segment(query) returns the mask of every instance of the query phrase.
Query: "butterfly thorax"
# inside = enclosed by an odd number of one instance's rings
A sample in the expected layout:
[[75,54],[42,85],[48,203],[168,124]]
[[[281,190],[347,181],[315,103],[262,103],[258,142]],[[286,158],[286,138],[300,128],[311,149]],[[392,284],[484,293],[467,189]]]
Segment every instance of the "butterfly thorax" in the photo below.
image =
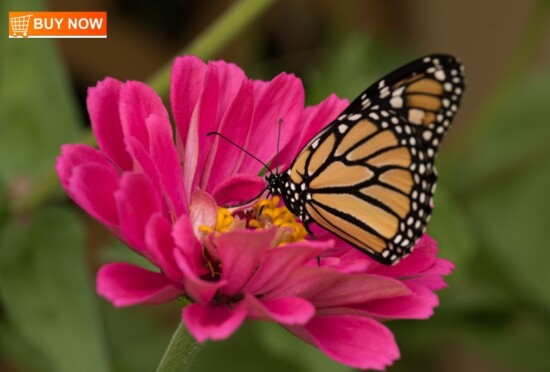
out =
[[266,177],[269,192],[273,195],[279,195],[288,209],[304,223],[308,223],[310,218],[305,209],[305,204],[307,196],[307,193],[300,191],[301,187],[293,182],[290,177],[289,171],[279,174],[268,174]]

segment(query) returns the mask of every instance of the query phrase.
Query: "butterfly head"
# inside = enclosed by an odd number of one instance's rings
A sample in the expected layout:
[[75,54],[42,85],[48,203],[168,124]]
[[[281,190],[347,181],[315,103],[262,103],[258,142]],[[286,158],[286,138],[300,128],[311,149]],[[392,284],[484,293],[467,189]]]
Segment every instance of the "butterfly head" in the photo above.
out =
[[[308,197],[308,193],[304,192],[304,188],[294,183],[291,179],[289,171],[279,174],[270,174],[266,175],[265,179],[267,183],[267,188],[270,194],[280,196],[285,205],[291,213],[300,218],[303,223],[307,223],[309,220],[309,216],[306,211],[304,204]],[[306,184],[302,184],[303,187]]]
[[281,175],[272,173],[268,173],[265,178],[267,185],[267,190],[268,188],[270,194],[275,195],[281,195],[284,188],[284,184]]

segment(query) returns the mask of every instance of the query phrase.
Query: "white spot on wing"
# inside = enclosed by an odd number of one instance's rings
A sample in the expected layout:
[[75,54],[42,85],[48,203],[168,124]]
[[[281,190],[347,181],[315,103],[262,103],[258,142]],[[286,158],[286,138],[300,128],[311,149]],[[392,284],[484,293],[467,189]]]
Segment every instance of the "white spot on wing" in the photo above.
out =
[[424,118],[425,113],[423,110],[419,109],[410,109],[409,112],[408,119],[411,123],[420,125],[422,123],[422,119]]
[[444,81],[446,76],[443,70],[439,70],[435,72],[434,75],[437,80]]
[[405,88],[404,86],[402,87],[401,87],[393,91],[392,94],[393,97],[400,96]]
[[395,108],[402,108],[403,104],[403,99],[400,97],[393,97],[390,101],[391,106]]
[[372,111],[369,115],[372,119],[377,120],[379,120],[379,118],[378,114],[377,114],[373,112]]

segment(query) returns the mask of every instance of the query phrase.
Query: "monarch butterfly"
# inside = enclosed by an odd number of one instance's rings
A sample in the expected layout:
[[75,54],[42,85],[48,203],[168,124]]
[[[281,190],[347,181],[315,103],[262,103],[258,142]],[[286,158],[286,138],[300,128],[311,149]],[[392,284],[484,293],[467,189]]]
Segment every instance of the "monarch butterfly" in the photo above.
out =
[[[434,160],[441,141],[458,109],[464,89],[464,68],[456,58],[446,55],[430,55],[414,61],[396,70],[369,87],[302,149],[287,170],[281,173],[273,173],[266,164],[245,149],[241,149],[264,165],[269,172],[266,178],[268,193],[281,196],[286,207],[299,218],[310,233],[309,224],[315,223],[341,238],[381,263],[391,266],[409,254],[424,231],[430,218],[437,177]],[[217,132],[213,132],[237,146],[234,142]]]
[[433,162],[441,141],[458,109],[464,89],[464,68],[456,58],[446,55],[430,55],[412,62],[396,70],[369,87],[302,149],[288,169],[280,174],[267,174],[266,179],[270,193],[280,195],[286,207],[302,221],[306,227],[313,222],[343,239],[383,264],[393,265],[410,253],[425,230],[433,207],[432,197],[436,187],[437,173]]

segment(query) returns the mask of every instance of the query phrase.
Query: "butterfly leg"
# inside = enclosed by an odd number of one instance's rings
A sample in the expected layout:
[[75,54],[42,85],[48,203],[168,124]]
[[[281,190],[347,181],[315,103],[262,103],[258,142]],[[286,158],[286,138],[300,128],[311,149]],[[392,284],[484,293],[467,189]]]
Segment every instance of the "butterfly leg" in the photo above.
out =
[[316,237],[315,236],[309,227],[309,224],[307,223],[303,223],[304,227],[308,233],[309,237],[310,235],[311,240],[316,240]]

